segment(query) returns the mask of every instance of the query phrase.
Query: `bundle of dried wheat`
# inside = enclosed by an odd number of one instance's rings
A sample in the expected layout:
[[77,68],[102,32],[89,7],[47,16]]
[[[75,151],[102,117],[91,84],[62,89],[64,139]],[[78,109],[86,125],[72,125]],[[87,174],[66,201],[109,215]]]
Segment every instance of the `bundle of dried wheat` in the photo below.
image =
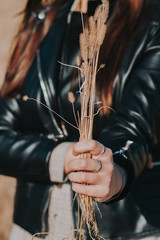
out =
[[[98,63],[100,48],[104,40],[106,32],[107,26],[106,24],[109,13],[109,0],[102,0],[102,4],[98,6],[96,10],[94,16],[89,17],[89,23],[87,28],[83,28],[83,33],[80,34],[80,56],[77,60],[77,68],[80,69],[81,76],[82,82],[80,89],[81,107],[81,116],[79,124],[80,140],[92,139],[93,123],[95,114],[94,112],[96,84],[96,77],[98,70]],[[81,215],[79,223],[78,229],[77,239],[82,239],[82,229],[83,223],[86,223],[91,239],[100,238],[96,221],[95,215],[93,198],[83,195],[79,195],[79,205],[81,209]],[[86,154],[82,154],[80,158],[87,158],[92,156]],[[105,67],[103,63],[100,67],[101,68]]]

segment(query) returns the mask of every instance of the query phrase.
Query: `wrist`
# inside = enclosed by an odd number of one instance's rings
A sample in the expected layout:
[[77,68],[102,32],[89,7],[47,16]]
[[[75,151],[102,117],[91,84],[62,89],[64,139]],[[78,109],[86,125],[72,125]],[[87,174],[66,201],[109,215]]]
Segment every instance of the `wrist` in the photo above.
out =
[[106,203],[108,203],[112,201],[112,200],[116,200],[119,197],[123,190],[125,186],[127,179],[127,177],[125,169],[119,166],[118,164],[114,163],[114,176],[115,180],[114,182],[116,187],[114,192],[111,198],[106,201]]
[[68,142],[65,142],[61,143],[53,149],[51,156],[50,155],[49,168],[50,179],[52,182],[56,182],[60,183],[64,182],[65,175],[64,170],[65,161],[64,161],[67,150],[72,143]]
[[125,186],[127,178],[127,175],[125,169],[120,166],[116,163],[114,163],[114,165],[118,172],[120,181],[119,190],[117,193],[120,194],[123,190]]

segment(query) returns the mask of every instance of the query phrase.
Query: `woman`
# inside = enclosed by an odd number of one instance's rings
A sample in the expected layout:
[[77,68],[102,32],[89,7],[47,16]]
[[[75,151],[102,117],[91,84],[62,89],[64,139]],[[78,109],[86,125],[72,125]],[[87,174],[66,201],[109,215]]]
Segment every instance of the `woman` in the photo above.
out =
[[[103,217],[101,221],[97,214],[97,220],[101,235],[108,239],[129,239],[153,236],[160,232],[160,222],[157,216],[159,194],[157,188],[152,190],[159,179],[158,167],[148,170],[147,164],[150,153],[153,158],[153,166],[158,164],[159,122],[160,114],[159,104],[160,50],[160,37],[158,13],[158,2],[149,0],[124,0],[110,1],[110,16],[106,36],[101,50],[99,64],[106,63],[105,67],[99,71],[97,78],[97,94],[106,106],[111,106],[117,114],[111,112],[96,116],[94,126],[94,140],[90,140],[78,142],[79,136],[78,131],[50,111],[34,101],[23,102],[22,97],[26,95],[45,104],[69,122],[75,125],[75,121],[72,111],[72,107],[66,98],[71,88],[78,100],[79,81],[74,76],[76,71],[58,63],[58,61],[74,66],[79,52],[79,35],[82,31],[81,14],[75,10],[77,1],[66,0],[62,1],[34,1],[28,0],[22,25],[19,32],[18,39],[12,54],[1,93],[0,111],[1,173],[7,175],[16,177],[18,181],[15,202],[14,225],[10,240],[27,237],[37,232],[54,232],[55,236],[60,239],[71,234],[72,216],[67,215],[70,208],[69,201],[71,202],[70,181],[74,192],[91,196],[99,203],[104,202],[100,207]],[[151,177],[155,182],[149,188],[153,195],[153,199],[140,194]],[[87,15],[93,15],[95,7],[102,1],[89,1]],[[87,152],[91,153],[92,157],[84,160],[79,158],[79,154]],[[76,112],[81,108],[77,100],[76,105]],[[63,212],[56,212],[58,206],[62,208]],[[68,174],[69,182],[64,178]],[[74,217],[76,218],[75,206]],[[144,181],[144,186],[140,186]]]

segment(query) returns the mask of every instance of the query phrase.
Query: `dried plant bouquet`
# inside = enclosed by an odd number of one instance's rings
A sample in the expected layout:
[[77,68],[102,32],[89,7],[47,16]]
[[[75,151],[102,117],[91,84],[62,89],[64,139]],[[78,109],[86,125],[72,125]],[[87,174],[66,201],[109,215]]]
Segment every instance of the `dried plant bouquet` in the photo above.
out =
[[[80,57],[77,58],[77,67],[80,71],[81,79],[80,95],[81,103],[81,116],[79,122],[80,141],[83,140],[92,139],[93,125],[95,113],[94,111],[96,91],[96,76],[98,71],[106,65],[102,64],[98,70],[98,63],[100,48],[104,40],[106,32],[107,26],[106,24],[109,13],[109,0],[102,0],[102,4],[101,4],[96,8],[94,16],[89,17],[89,23],[87,28],[83,26],[83,33],[80,34]],[[93,239],[97,238],[101,239],[98,229],[95,216],[94,203],[93,198],[88,196],[80,195],[79,193],[79,204],[81,211],[81,215],[79,215],[78,231],[76,239],[82,239],[82,228],[84,223],[86,223],[89,233],[90,237]],[[69,100],[73,105],[74,100],[74,96],[72,96],[72,93],[69,93]],[[88,153],[80,155],[81,158],[86,158],[91,157]],[[83,18],[82,21],[83,24]]]

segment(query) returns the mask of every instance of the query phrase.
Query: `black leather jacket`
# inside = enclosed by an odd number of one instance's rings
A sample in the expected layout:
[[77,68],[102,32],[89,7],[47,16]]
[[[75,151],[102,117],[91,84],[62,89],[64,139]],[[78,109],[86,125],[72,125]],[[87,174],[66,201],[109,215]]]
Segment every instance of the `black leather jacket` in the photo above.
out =
[[[56,145],[64,141],[78,141],[78,131],[64,122],[68,136],[64,135],[61,119],[36,102],[32,101],[23,102],[22,97],[24,95],[37,99],[46,104],[71,123],[75,123],[71,105],[67,99],[67,95],[73,75],[73,69],[58,64],[57,60],[74,66],[79,50],[79,34],[81,30],[81,19],[79,13],[73,12],[68,17],[68,21],[61,32],[60,26],[62,22],[60,17],[56,20],[40,48],[37,52],[37,56],[26,77],[22,94],[13,99],[0,100],[0,173],[9,176],[13,176],[18,179],[15,205],[14,222],[32,233],[43,231],[47,231],[47,221],[48,197],[52,184],[49,178],[49,160],[51,152]],[[151,21],[135,40],[130,42],[123,57],[120,69],[115,79],[113,97],[113,107],[116,112],[111,114],[109,118],[96,116],[94,127],[94,138],[101,142],[115,152],[125,146],[128,139],[130,143],[125,150],[125,156],[116,153],[114,160],[126,170],[127,182],[121,194],[114,200],[107,204],[99,204],[103,216],[102,220],[97,213],[97,219],[100,231],[108,239],[122,239],[146,236],[160,231],[160,192],[155,183],[160,183],[160,168],[156,167],[151,170],[147,170],[146,165],[148,157],[148,152],[152,154],[154,163],[159,162],[160,129],[159,125],[160,119],[160,25],[158,21]],[[77,82],[72,90],[76,93],[78,86]],[[61,34],[61,38],[56,39],[55,34]],[[75,109],[80,109],[78,101]]]

